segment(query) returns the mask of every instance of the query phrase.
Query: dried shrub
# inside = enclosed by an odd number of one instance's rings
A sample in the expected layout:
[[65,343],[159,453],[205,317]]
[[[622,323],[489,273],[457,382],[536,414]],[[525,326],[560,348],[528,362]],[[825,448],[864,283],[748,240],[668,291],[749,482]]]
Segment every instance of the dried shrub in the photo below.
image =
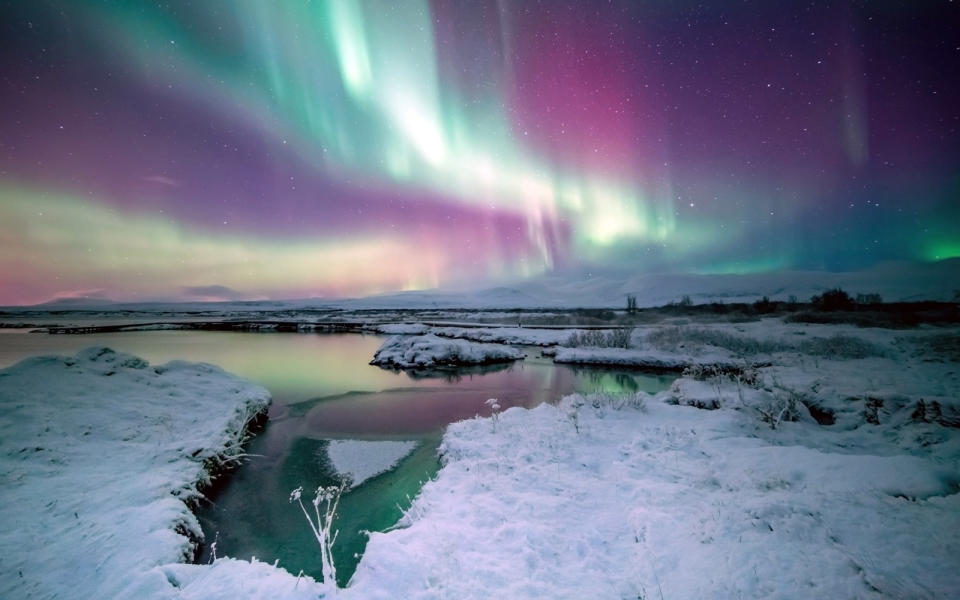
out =
[[811,297],[811,303],[815,309],[823,311],[852,310],[855,305],[853,298],[846,292],[840,288],[835,288],[826,291],[822,294]]
[[633,328],[618,328],[609,330],[586,330],[578,332],[574,332],[566,342],[566,347],[588,347],[611,348],[630,348],[632,344],[631,340],[633,332]]

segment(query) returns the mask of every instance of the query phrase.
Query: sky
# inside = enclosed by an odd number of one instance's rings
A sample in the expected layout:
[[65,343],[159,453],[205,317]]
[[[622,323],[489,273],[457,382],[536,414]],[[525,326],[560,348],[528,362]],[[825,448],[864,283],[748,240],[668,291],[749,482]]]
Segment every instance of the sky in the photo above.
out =
[[888,261],[937,261],[960,254],[960,2],[867,2],[505,1],[262,1],[0,0],[0,304],[30,304],[61,298],[224,300],[359,296],[431,288],[460,289],[567,272],[573,277],[607,268],[640,273],[753,273],[800,269],[857,270]]

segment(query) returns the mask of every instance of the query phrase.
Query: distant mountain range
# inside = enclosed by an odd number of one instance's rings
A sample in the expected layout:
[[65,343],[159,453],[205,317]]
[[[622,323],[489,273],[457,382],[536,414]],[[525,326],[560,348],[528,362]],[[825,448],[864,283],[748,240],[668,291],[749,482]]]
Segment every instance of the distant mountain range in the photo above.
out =
[[398,293],[334,302],[349,308],[523,308],[624,307],[628,294],[636,296],[639,306],[659,306],[689,296],[694,303],[723,302],[751,302],[765,296],[775,300],[786,300],[792,295],[803,301],[828,289],[840,287],[851,293],[879,293],[885,301],[953,300],[960,289],[960,258],[934,263],[888,263],[866,270],[852,272],[786,271],[740,275],[657,274],[651,275],[612,271],[586,274],[549,274],[522,281],[508,287],[503,286],[456,293],[437,290]]
[[840,287],[851,293],[879,293],[884,301],[955,300],[960,292],[960,259],[949,259],[933,263],[887,263],[865,270],[849,272],[805,271],[784,271],[741,275],[731,274],[708,275],[688,274],[640,274],[613,270],[578,273],[547,274],[511,284],[465,291],[429,290],[404,292],[350,299],[307,299],[262,301],[114,303],[101,298],[65,298],[35,306],[30,309],[69,310],[205,311],[231,312],[325,309],[397,309],[462,308],[471,309],[546,308],[619,308],[625,306],[627,295],[635,295],[640,307],[659,306],[689,296],[694,303],[723,302],[751,302],[765,296],[775,300],[787,300],[791,295],[803,301],[828,289]]

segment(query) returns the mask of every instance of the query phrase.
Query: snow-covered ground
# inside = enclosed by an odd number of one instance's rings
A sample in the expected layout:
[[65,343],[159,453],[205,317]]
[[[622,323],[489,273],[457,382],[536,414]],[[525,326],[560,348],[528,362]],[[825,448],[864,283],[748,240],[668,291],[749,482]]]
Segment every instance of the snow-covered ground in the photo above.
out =
[[453,327],[434,327],[429,329],[429,333],[443,337],[469,340],[486,343],[546,346],[561,344],[570,338],[572,331],[568,329],[564,330],[515,327],[477,327],[473,328]]
[[171,597],[175,591],[160,567],[193,556],[189,536],[202,537],[200,527],[187,505],[199,498],[198,484],[208,480],[210,467],[230,463],[239,453],[247,423],[270,403],[268,392],[210,365],[176,362],[154,367],[137,357],[93,347],[72,357],[51,356],[28,359],[0,372],[0,523],[0,598],[138,598]]
[[725,352],[718,352],[696,357],[682,354],[657,351],[617,348],[564,348],[557,349],[553,354],[554,361],[558,363],[586,365],[622,366],[656,370],[681,370],[692,365],[703,365],[720,366],[726,368],[735,368],[738,364]]
[[[960,598],[960,328],[883,329],[787,323],[768,318],[757,322],[643,326],[633,332],[631,349],[558,347],[557,353],[667,357],[689,367],[670,389],[655,396],[575,396],[530,410],[511,408],[493,419],[473,419],[450,425],[442,443],[444,467],[423,489],[397,529],[373,534],[350,585],[337,594],[343,598],[735,598]],[[220,437],[233,417],[213,412],[214,399],[197,400],[192,386],[211,379],[240,387],[227,405],[231,411],[250,388],[209,367],[174,365],[153,370],[130,358],[86,355],[73,359],[35,359],[0,373],[3,478],[15,485],[4,489],[0,519],[26,525],[3,534],[1,596],[21,597],[38,586],[86,585],[87,596],[210,598],[314,598],[330,589],[259,561],[221,559],[210,565],[175,564],[189,546],[172,528],[195,526],[182,500],[168,493],[190,494],[203,466],[190,457],[194,448],[215,449],[233,444]],[[427,334],[421,326],[389,343],[398,357],[422,343],[427,350],[445,344],[485,345]],[[101,398],[140,398],[130,410],[115,400],[95,418],[80,417]],[[46,532],[53,542],[23,550],[24,540]],[[118,449],[109,451],[95,435],[102,426]],[[152,447],[146,455],[127,448],[142,439]],[[53,458],[45,454],[59,444],[70,451]],[[160,386],[165,373],[173,371],[170,388]],[[23,426],[35,411],[38,427]],[[45,486],[29,487],[33,472]],[[491,343],[500,353],[519,350]],[[505,341],[520,330],[498,332]]]
[[523,353],[517,349],[497,344],[485,344],[456,339],[440,338],[434,334],[413,336],[399,335],[387,339],[375,354],[371,363],[382,366],[401,368],[420,368],[444,366],[475,365],[514,361],[523,358]]
[[[569,397],[559,406],[542,405],[532,410],[511,409],[500,415],[497,426],[483,419],[457,423],[448,429],[443,448],[446,463],[437,480],[427,484],[411,510],[403,529],[373,536],[349,590],[359,598],[390,598],[397,589],[407,598],[751,598],[950,598],[960,592],[956,533],[960,528],[956,462],[894,453],[866,455],[848,448],[816,449],[797,443],[800,437],[830,438],[814,424],[788,424],[783,438],[743,411],[705,411],[662,403],[666,395],[646,402],[646,409],[614,409],[603,399],[595,409],[590,398]],[[876,435],[864,430],[865,442]]]

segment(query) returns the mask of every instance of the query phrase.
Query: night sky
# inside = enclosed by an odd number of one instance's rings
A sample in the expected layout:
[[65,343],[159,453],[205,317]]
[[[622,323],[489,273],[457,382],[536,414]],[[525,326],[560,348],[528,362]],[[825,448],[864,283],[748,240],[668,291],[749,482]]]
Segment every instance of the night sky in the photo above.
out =
[[960,256],[960,2],[929,0],[883,2],[490,1],[217,1],[25,0],[0,3],[0,304],[36,303],[60,297],[89,296],[122,300],[284,298],[353,296],[412,289],[490,284],[547,273],[609,268],[638,272],[749,273],[787,269],[853,270],[892,260],[932,261]]

